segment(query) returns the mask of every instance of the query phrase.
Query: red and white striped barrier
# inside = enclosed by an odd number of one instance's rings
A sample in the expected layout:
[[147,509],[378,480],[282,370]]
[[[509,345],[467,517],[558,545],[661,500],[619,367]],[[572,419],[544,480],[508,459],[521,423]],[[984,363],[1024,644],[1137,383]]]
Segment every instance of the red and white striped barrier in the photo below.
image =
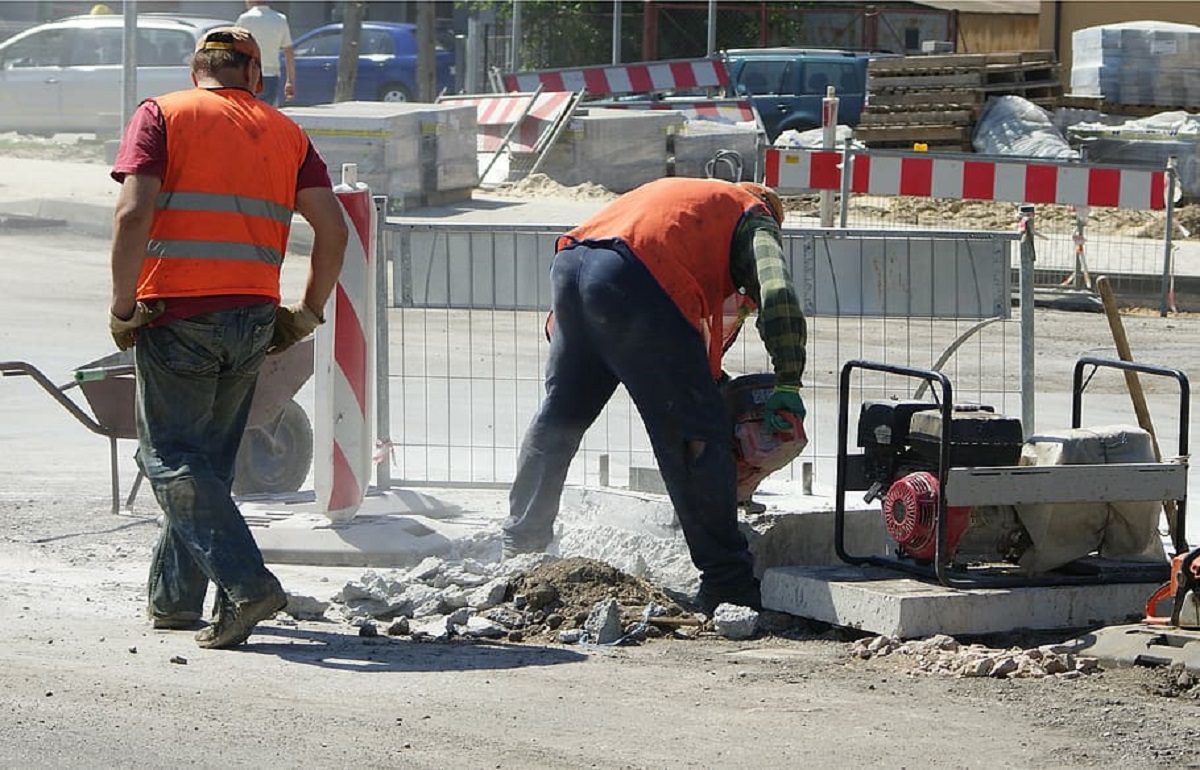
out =
[[[1166,207],[1165,171],[1137,170],[1108,166],[1037,161],[955,158],[917,153],[897,153],[877,154],[858,152],[851,154],[850,192],[862,194],[984,200],[1018,203],[1076,205],[1159,210]],[[840,189],[843,157],[838,151],[794,150],[771,148],[766,151],[765,183],[782,193]]]
[[698,59],[653,62],[579,68],[570,68],[508,73],[501,76],[506,91],[526,92],[536,90],[539,86],[545,91],[575,91],[586,90],[588,96],[597,96],[631,94],[670,90],[675,91],[724,87],[728,82],[728,76],[723,62],[715,59]]
[[708,120],[722,123],[731,124],[756,121],[756,117],[751,101],[743,99],[682,99],[669,98],[660,100],[591,102],[586,106],[633,110],[676,110],[684,113],[689,120]]
[[504,139],[513,124],[519,123],[518,130],[510,137],[509,148],[521,152],[535,152],[542,139],[558,120],[564,110],[568,109],[575,94],[571,92],[538,92],[497,95],[473,95],[447,96],[439,99],[438,103],[472,104],[476,107],[478,130],[477,139],[479,152],[496,152],[502,148]]
[[334,188],[350,232],[339,282],[325,310],[326,323],[317,329],[315,347],[314,485],[318,509],[336,523],[352,519],[362,503],[374,463],[373,435],[376,301],[375,278],[377,215],[367,186],[357,182],[355,164],[343,165],[342,183]]

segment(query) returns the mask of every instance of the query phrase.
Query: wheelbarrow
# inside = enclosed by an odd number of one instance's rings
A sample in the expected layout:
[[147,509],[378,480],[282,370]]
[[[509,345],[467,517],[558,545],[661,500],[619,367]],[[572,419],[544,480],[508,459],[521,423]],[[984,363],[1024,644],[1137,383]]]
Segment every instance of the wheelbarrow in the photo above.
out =
[[[246,427],[236,459],[233,492],[238,495],[287,493],[297,491],[307,476],[312,463],[313,431],[307,414],[293,398],[313,373],[313,341],[309,339],[296,344],[281,354],[268,357],[260,371]],[[137,439],[135,416],[135,376],[132,350],[114,353],[75,368],[72,382],[57,386],[40,370],[26,362],[0,362],[0,377],[29,376],[88,430],[109,439],[113,514],[119,513],[121,492],[117,455],[117,439]],[[125,504],[127,508],[132,506],[144,477],[140,468]],[[90,411],[68,392],[74,389],[81,391]]]

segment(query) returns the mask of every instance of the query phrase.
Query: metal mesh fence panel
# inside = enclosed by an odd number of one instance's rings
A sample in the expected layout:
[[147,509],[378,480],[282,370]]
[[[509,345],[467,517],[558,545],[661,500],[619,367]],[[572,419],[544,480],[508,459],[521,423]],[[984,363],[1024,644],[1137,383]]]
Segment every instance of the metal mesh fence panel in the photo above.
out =
[[[544,325],[550,302],[548,269],[559,227],[474,225],[453,228],[423,225],[391,228],[393,295],[390,382],[394,476],[402,483],[508,483],[514,475],[521,439],[541,400],[543,372],[548,351]],[[808,316],[808,364],[805,382],[809,447],[785,474],[798,478],[804,462],[816,464],[818,482],[832,483],[838,374],[844,361],[855,358],[941,369],[954,380],[959,400],[983,402],[1007,413],[1020,414],[1020,325],[1007,317],[1009,286],[1006,271],[1012,236],[876,233],[787,233],[784,240],[795,282]],[[655,469],[655,460],[637,411],[621,388],[586,435],[570,471],[569,482],[627,486],[632,469]],[[770,361],[750,321],[724,359],[731,375],[771,370]],[[863,383],[855,398],[916,398],[911,382],[896,378],[881,385]]]

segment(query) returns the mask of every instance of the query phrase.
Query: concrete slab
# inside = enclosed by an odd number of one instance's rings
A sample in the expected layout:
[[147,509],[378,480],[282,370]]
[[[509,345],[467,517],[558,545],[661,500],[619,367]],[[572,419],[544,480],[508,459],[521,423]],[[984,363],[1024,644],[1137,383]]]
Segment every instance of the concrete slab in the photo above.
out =
[[495,551],[492,558],[499,556],[499,522],[496,516],[447,504],[429,495],[409,490],[395,490],[384,493],[368,494],[358,514],[350,522],[335,524],[317,510],[311,493],[279,498],[265,498],[239,501],[239,507],[267,563],[355,567],[409,567],[429,556],[441,557],[475,555],[474,551]]
[[764,607],[833,624],[900,638],[918,638],[940,633],[952,635],[976,635],[1023,630],[1046,630],[1086,628],[1140,619],[1146,598],[1157,588],[1157,584],[1138,583],[1097,586],[1063,586],[957,590],[911,578],[883,568],[833,567],[775,567],[764,571],[762,591]]
[[1200,630],[1186,630],[1142,624],[1105,627],[1067,642],[1076,653],[1096,657],[1103,664],[1111,666],[1158,666],[1180,664],[1191,671],[1200,673]]

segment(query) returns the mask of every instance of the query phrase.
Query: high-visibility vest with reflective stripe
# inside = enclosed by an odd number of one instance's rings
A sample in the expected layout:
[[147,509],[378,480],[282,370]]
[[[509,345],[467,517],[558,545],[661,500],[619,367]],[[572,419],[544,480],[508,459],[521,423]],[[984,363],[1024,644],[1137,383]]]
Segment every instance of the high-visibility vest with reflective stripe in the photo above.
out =
[[166,124],[167,166],[157,204],[137,291],[138,299],[231,295],[259,295],[278,301],[280,274],[294,208],[297,179],[308,150],[308,139],[299,126],[243,89],[230,88],[213,90],[193,89],[155,98]]
[[740,221],[750,210],[764,208],[758,198],[736,185],[720,180],[673,177],[653,181],[625,194],[562,237],[555,244],[560,250],[578,242],[593,245],[615,240],[621,241],[645,266],[682,312],[703,336],[714,378],[720,374],[723,349],[737,328],[724,319],[727,299],[733,305],[739,293],[732,280],[730,264],[734,233]]

